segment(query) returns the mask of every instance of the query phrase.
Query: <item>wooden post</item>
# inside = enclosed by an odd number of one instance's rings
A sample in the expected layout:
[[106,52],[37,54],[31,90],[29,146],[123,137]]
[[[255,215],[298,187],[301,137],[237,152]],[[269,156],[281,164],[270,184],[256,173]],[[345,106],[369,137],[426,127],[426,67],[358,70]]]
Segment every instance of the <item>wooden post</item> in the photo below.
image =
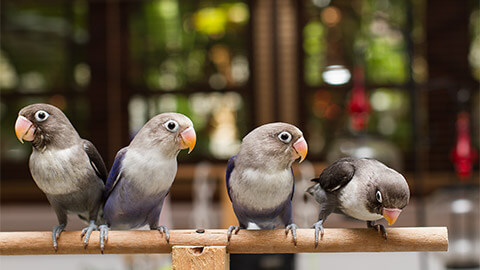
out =
[[226,246],[209,246],[205,247],[201,246],[172,246],[172,270],[194,270],[198,269],[221,270],[229,270],[229,255]]

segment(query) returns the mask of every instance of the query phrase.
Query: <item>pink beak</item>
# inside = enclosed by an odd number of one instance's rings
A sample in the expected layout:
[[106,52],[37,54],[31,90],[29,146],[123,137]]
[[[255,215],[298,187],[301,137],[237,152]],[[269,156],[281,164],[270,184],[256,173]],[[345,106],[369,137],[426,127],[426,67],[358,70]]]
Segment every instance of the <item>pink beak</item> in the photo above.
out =
[[402,211],[401,209],[393,208],[384,208],[382,212],[385,219],[388,221],[389,225],[393,225]]
[[300,163],[304,160],[306,156],[308,151],[308,147],[306,141],[303,136],[298,139],[297,140],[293,145],[294,151],[295,149],[294,155],[294,159],[296,159],[299,157],[301,158],[299,162]]
[[196,142],[196,135],[195,131],[193,127],[189,127],[180,133],[181,141],[181,149],[184,149],[189,148],[189,153],[192,151],[195,146]]
[[23,144],[24,142],[23,140],[29,141],[33,141],[35,137],[34,132],[35,134],[35,129],[36,129],[32,122],[28,120],[28,119],[21,115],[19,115],[16,121],[15,125],[15,129],[16,135],[20,142]]

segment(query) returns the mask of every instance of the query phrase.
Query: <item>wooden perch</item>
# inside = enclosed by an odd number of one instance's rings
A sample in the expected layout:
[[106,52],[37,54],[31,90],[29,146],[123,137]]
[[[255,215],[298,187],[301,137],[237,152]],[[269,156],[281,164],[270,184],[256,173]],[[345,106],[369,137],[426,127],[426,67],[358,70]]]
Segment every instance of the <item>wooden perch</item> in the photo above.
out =
[[[204,247],[221,246],[226,247],[226,253],[290,253],[313,252],[387,252],[410,251],[448,251],[448,245],[447,227],[420,227],[416,228],[387,228],[388,240],[384,240],[379,233],[371,229],[325,229],[325,234],[318,247],[314,249],[314,229],[297,229],[297,246],[294,246],[291,233],[286,236],[284,229],[255,231],[240,230],[238,234],[232,236],[230,244],[227,240],[226,230],[170,230],[170,244],[166,243],[165,238],[157,231],[110,231],[104,253],[109,254],[164,253],[172,253],[172,246],[182,247],[184,246],[199,247],[201,252]],[[52,245],[51,232],[0,232],[0,249],[1,255],[55,254]],[[100,254],[98,231],[92,233],[89,246],[84,250],[79,231],[62,232],[59,239],[57,254]]]

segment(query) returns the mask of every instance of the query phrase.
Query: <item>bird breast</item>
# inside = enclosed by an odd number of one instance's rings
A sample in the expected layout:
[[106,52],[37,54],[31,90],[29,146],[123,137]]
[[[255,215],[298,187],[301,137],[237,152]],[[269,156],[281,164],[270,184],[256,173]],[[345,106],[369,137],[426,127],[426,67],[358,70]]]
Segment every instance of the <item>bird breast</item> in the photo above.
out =
[[69,194],[84,188],[89,183],[88,179],[96,176],[89,162],[88,156],[80,146],[74,146],[64,149],[48,149],[42,152],[34,150],[30,157],[29,165],[32,176],[39,188],[45,193],[54,195]]
[[169,159],[162,156],[157,149],[148,149],[150,150],[140,152],[132,149],[129,149],[125,155],[122,166],[123,167],[122,172],[124,178],[128,181],[133,181],[135,185],[143,194],[148,195],[157,194],[169,189],[173,183],[177,170],[177,163],[176,158],[171,158]]
[[233,199],[242,206],[257,210],[265,210],[274,208],[288,200],[292,190],[293,180],[291,171],[287,169],[274,173],[268,173],[253,169],[247,169],[240,172],[235,169],[232,173],[230,184]]

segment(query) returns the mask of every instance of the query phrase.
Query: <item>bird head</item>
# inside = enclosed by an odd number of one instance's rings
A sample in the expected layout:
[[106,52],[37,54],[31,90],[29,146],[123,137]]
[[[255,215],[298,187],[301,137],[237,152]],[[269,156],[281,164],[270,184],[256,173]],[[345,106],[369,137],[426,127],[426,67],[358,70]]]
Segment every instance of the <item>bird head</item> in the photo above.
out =
[[295,126],[285,123],[278,122],[263,125],[255,129],[244,137],[240,151],[241,155],[253,156],[262,163],[271,161],[280,166],[285,168],[291,165],[293,161],[299,158],[301,163],[305,158],[308,151],[308,147],[301,131]]
[[196,145],[196,134],[191,120],[185,115],[178,113],[162,113],[150,119],[138,133],[132,141],[131,146],[159,147],[165,156],[176,156],[180,150],[188,148],[190,153]]
[[68,119],[62,111],[53,105],[39,103],[27,106],[20,110],[15,125],[15,132],[17,137],[22,144],[25,141],[32,141],[32,145],[35,147],[43,147],[49,144],[54,143],[58,145],[71,143],[72,139],[79,138],[78,134],[73,127]]
[[404,177],[399,173],[387,167],[379,162],[375,160],[383,166],[379,169],[383,171],[375,173],[376,180],[374,179],[373,184],[368,187],[367,204],[369,209],[373,209],[374,212],[383,216],[388,221],[389,225],[393,225],[396,221],[398,217],[409,202],[410,193],[408,185]]

